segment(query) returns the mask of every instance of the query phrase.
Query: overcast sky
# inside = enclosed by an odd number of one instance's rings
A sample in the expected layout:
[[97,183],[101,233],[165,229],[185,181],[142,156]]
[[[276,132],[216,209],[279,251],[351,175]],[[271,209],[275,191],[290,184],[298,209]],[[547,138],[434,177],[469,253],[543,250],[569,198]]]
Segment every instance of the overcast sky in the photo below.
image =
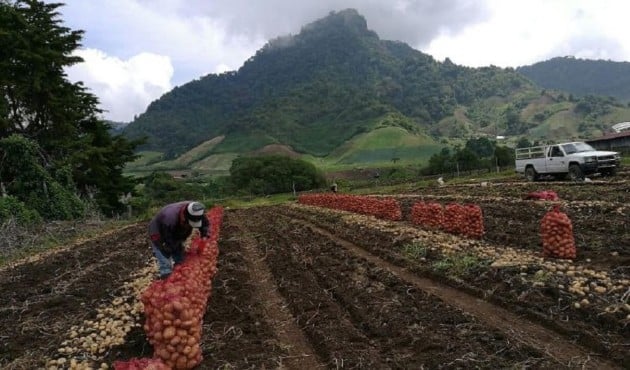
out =
[[202,0],[65,0],[66,5],[60,9],[66,26],[85,31],[82,50],[77,51],[86,61],[67,70],[70,80],[84,82],[100,100],[105,118],[117,121],[131,121],[133,117],[145,111],[149,103],[174,87],[208,74],[236,70],[270,39],[287,34],[297,34],[302,26],[325,16],[331,11],[354,8],[367,19],[368,27],[384,39],[401,41],[442,61],[447,57],[457,64],[475,67],[482,66],[519,67],[558,56],[572,55],[579,58],[630,61],[630,32],[627,28],[630,1],[621,0]]

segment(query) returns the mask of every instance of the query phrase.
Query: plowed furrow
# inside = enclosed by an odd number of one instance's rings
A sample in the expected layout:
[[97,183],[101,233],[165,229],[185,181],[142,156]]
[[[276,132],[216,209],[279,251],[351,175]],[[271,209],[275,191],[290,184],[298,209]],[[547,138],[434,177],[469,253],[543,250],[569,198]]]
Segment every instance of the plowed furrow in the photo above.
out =
[[583,348],[572,343],[555,332],[521,317],[507,310],[430,279],[420,277],[415,274],[375,256],[359,246],[342,239],[315,225],[303,220],[293,220],[294,223],[305,225],[323,237],[331,239],[354,255],[390,272],[401,279],[434,296],[446,303],[474,316],[487,326],[497,329],[513,340],[538,350],[561,363],[567,366],[585,366],[600,369],[612,369],[617,367]]

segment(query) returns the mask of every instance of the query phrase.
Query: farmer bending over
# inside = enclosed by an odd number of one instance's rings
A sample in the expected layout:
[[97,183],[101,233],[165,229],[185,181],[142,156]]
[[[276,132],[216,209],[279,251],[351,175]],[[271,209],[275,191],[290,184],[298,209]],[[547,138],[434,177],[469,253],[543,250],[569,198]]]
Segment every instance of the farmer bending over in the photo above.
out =
[[160,280],[170,276],[172,270],[171,257],[175,264],[182,263],[185,257],[183,243],[191,234],[194,228],[199,228],[201,238],[209,237],[209,222],[205,214],[205,206],[199,202],[189,201],[180,202],[169,204],[162,208],[151,221],[149,225],[149,233],[151,241],[151,247],[159,265]]

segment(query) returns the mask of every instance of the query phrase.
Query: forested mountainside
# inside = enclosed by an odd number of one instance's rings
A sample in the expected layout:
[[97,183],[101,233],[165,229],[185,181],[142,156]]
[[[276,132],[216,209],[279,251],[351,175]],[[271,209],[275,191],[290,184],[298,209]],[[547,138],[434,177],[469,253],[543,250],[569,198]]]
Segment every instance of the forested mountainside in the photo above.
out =
[[[386,158],[423,158],[437,151],[444,140],[503,135],[513,138],[526,137],[532,140],[561,140],[599,136],[614,123],[630,119],[630,110],[615,98],[590,95],[581,97],[559,90],[542,88],[515,69],[492,67],[473,68],[456,65],[447,59],[442,62],[401,42],[383,40],[368,28],[366,20],[354,9],[336,12],[303,27],[297,35],[288,35],[271,40],[236,71],[208,75],[175,88],[150,104],[147,110],[124,128],[124,134],[130,138],[148,137],[142,150],[159,152],[161,160],[169,160],[184,156],[191,157],[190,150],[209,141],[213,144],[203,148],[203,155],[194,152],[195,161],[210,156],[221,156],[223,162],[241,154],[266,149],[271,145],[314,157],[335,157],[334,161],[369,162]],[[352,148],[361,141],[359,155]]]
[[448,60],[441,62],[400,42],[384,41],[367,28],[366,20],[353,9],[335,13],[304,27],[299,34],[276,38],[263,47],[237,71],[216,75],[209,75],[176,88],[151,104],[148,109],[124,130],[129,137],[150,136],[145,148],[163,150],[176,156],[205,140],[222,135],[227,137],[215,150],[252,150],[267,144],[278,143],[286,144],[301,152],[316,155],[326,155],[353,136],[374,129],[387,117],[387,124],[398,125],[412,132],[427,130],[445,118],[453,115],[458,106],[470,106],[480,100],[496,96],[507,97],[517,92],[533,88],[532,84],[514,71],[492,67],[476,69],[457,66]]
[[616,62],[608,60],[590,60],[571,57],[559,57],[530,65],[517,68],[518,72],[523,74],[541,87],[562,90],[577,96],[596,95],[611,96],[625,102],[630,101],[630,62]]

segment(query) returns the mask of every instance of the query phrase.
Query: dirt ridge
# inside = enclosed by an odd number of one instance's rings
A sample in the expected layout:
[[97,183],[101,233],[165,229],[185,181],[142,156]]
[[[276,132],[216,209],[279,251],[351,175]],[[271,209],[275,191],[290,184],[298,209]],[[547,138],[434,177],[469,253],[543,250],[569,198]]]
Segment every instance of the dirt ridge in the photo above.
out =
[[404,280],[471,315],[488,325],[497,329],[514,340],[537,349],[567,366],[575,366],[579,365],[584,368],[607,369],[618,369],[618,366],[598,357],[592,352],[570,342],[559,334],[553,331],[517,315],[503,308],[451,287],[427,278],[421,277],[374,255],[362,248],[306,221],[294,219],[290,222],[298,223],[308,227],[315,232],[333,240],[354,254],[386,270]]
[[312,369],[325,367],[318,359],[316,354],[301,330],[295,322],[294,318],[286,307],[288,306],[285,300],[278,291],[271,273],[265,262],[265,258],[256,247],[256,241],[249,237],[240,221],[236,219],[232,223],[240,232],[240,240],[252,279],[257,282],[253,293],[260,303],[265,314],[265,319],[270,325],[279,340],[287,350],[289,356],[282,358],[284,366],[289,369]]

